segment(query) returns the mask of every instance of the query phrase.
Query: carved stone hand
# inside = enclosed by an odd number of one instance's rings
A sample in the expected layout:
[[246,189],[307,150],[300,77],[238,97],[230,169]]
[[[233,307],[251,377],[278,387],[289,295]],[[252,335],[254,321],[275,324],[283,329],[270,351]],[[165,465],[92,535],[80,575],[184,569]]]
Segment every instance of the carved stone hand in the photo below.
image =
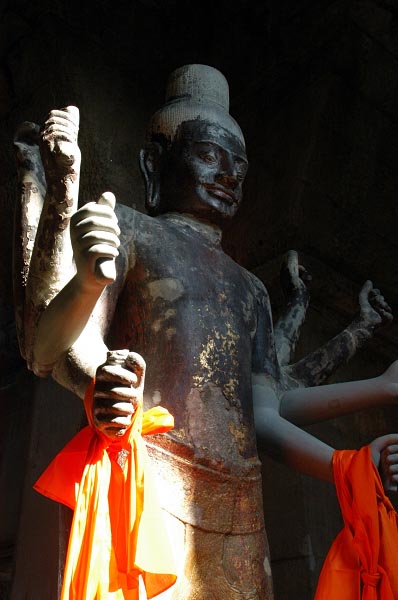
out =
[[116,274],[114,261],[118,254],[120,228],[114,211],[115,203],[115,198],[110,192],[106,192],[100,198],[97,203],[93,202],[88,203],[79,209],[73,216],[71,220],[71,237],[74,256],[78,275],[82,286],[86,288],[104,286],[115,280]]
[[364,325],[372,328],[377,327],[389,322],[393,319],[392,310],[379,290],[374,288],[372,283],[369,279],[362,287],[359,294],[360,318]]
[[112,439],[123,436],[130,425],[138,403],[142,400],[146,367],[144,359],[138,354],[127,350],[109,351],[106,363],[97,368],[94,394],[93,416],[96,429]]
[[77,143],[77,139],[79,128],[79,110],[73,106],[69,106],[64,109],[51,111],[41,130],[40,139],[40,149],[46,174],[47,184],[58,183],[61,177],[70,176],[74,176],[79,173],[81,158],[80,150]]
[[308,288],[308,284],[311,282],[312,278],[304,266],[299,264],[298,254],[295,250],[291,250],[286,253],[281,267],[280,276],[280,281],[282,290],[285,296],[288,300],[292,297],[299,295],[309,296]]

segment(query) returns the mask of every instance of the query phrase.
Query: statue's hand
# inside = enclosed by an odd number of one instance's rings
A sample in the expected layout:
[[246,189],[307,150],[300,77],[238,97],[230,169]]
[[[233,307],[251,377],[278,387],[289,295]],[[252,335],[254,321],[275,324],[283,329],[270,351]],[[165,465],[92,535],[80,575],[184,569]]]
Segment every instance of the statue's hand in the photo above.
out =
[[368,280],[362,287],[359,294],[360,315],[360,319],[364,325],[372,328],[377,327],[387,322],[391,321],[393,317],[391,308],[385,300],[379,290],[374,288],[372,282]]
[[303,266],[299,264],[297,251],[291,250],[286,253],[281,267],[280,276],[280,281],[283,293],[287,299],[299,295],[309,296],[307,285],[311,282],[312,277]]
[[123,436],[130,425],[138,403],[142,400],[146,367],[144,359],[138,354],[127,350],[109,351],[106,363],[97,368],[94,394],[93,416],[95,427],[109,438],[114,439]]
[[119,239],[120,231],[114,210],[115,204],[115,198],[112,193],[106,192],[100,198],[97,203],[93,202],[88,203],[82,207],[72,216],[70,225],[72,244],[78,277],[84,289],[103,287],[116,279],[115,260],[118,255]]
[[397,491],[398,477],[398,434],[389,434],[376,439],[370,444],[373,461],[378,468],[385,492],[388,493]]
[[41,130],[40,137],[40,150],[45,171],[48,186],[53,182],[58,183],[66,176],[73,176],[79,173],[81,157],[80,150],[77,143],[77,139],[79,127],[79,111],[75,106],[70,106],[63,109],[51,111]]

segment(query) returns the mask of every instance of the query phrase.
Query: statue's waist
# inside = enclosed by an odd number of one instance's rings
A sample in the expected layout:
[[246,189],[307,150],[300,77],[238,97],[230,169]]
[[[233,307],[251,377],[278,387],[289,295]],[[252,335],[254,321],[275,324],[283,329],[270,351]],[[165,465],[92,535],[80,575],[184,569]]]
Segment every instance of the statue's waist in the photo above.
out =
[[235,469],[230,465],[228,470],[196,463],[194,457],[188,458],[182,447],[179,453],[179,444],[161,443],[166,436],[160,436],[146,443],[156,478],[162,507],[182,521],[209,531],[228,534],[246,534],[261,530],[264,526],[263,519],[262,494],[260,463],[256,457],[238,462]]

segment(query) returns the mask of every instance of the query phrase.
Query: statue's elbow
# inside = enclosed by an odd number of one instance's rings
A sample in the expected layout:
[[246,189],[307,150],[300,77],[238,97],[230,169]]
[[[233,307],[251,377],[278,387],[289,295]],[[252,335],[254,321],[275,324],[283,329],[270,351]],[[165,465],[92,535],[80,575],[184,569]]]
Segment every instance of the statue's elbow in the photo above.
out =
[[33,371],[33,373],[37,376],[41,378],[46,378],[52,374],[53,369],[55,365],[55,363],[48,364],[44,364],[43,362],[33,359],[31,363],[32,364],[28,364],[28,368]]

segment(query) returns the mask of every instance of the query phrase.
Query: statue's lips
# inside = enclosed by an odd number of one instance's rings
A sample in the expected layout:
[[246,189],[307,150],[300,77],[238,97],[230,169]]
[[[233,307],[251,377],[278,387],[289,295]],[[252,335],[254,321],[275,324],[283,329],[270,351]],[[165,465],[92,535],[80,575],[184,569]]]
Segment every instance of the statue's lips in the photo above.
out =
[[225,189],[224,187],[212,184],[203,184],[204,188],[212,195],[225,201],[230,204],[237,203],[237,199],[235,195],[232,191]]

